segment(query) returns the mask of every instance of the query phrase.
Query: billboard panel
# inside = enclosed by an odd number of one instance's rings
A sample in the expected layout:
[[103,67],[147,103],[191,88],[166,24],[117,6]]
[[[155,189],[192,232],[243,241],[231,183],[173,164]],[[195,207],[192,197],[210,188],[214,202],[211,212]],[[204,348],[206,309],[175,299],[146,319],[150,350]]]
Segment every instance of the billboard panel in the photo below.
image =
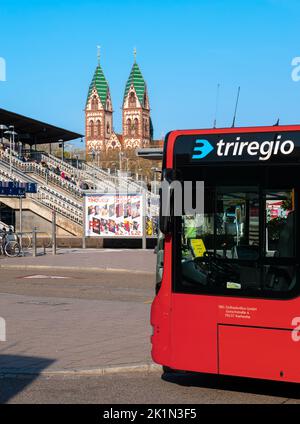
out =
[[143,233],[143,198],[142,194],[96,194],[98,195],[87,194],[85,197],[85,236],[102,237],[142,237]]

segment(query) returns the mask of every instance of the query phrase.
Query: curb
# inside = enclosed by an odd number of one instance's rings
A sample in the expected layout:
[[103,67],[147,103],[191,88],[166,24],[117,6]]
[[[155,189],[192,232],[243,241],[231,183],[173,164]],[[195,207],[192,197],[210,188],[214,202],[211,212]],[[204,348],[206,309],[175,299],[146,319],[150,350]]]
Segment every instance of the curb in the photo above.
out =
[[162,366],[155,364],[139,364],[135,365],[107,367],[91,369],[58,370],[50,371],[41,371],[37,369],[27,370],[29,369],[0,368],[0,379],[7,378],[24,378],[33,376],[38,377],[38,376],[45,377],[68,377],[95,376],[103,376],[107,375],[127,373],[142,372],[146,373],[157,372],[162,372]]
[[105,272],[126,273],[146,275],[154,275],[154,272],[128,269],[122,268],[111,268],[107,267],[103,268],[95,267],[76,267],[69,266],[35,265],[21,265],[23,264],[17,265],[1,264],[0,269],[4,269],[27,270],[53,270],[60,271],[58,270],[67,271],[74,271],[97,272]]

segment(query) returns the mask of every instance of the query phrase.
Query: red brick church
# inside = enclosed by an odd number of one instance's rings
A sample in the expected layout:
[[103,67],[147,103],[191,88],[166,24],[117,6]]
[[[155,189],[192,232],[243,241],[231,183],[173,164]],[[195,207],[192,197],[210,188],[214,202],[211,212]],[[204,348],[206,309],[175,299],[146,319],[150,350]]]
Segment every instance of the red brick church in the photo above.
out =
[[100,64],[100,56],[98,52],[98,63],[91,83],[89,89],[85,109],[86,152],[87,157],[94,153],[106,151],[110,149],[126,150],[147,147],[152,144],[153,130],[150,114],[150,107],[147,86],[140,69],[136,61],[136,53],[130,74],[125,87],[122,109],[122,134],[118,134],[114,132],[113,119],[113,109],[109,86]]

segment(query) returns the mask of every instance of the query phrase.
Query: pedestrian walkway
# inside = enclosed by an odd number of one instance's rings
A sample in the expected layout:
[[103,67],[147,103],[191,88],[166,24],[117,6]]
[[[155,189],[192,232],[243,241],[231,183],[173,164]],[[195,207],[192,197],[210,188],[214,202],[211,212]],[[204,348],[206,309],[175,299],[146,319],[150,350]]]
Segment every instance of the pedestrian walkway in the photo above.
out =
[[113,301],[72,299],[24,296],[3,293],[0,297],[0,315],[6,320],[7,342],[0,342],[0,374],[7,373],[50,372],[59,371],[70,372],[76,370],[98,370],[107,367],[127,367],[145,364],[151,364],[150,352],[151,348],[150,340],[151,328],[149,322],[150,304]]
[[0,268],[6,267],[18,269],[67,269],[91,271],[112,270],[146,273],[155,273],[155,268],[156,256],[152,250],[130,249],[59,249],[54,257],[49,249],[46,255],[40,255],[36,257],[29,256],[13,258],[1,257],[0,264]]

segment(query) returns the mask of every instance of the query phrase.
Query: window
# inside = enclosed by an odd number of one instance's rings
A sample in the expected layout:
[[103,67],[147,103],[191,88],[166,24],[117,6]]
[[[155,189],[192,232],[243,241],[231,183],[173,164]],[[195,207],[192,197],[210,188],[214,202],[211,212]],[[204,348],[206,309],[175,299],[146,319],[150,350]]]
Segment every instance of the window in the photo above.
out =
[[174,241],[176,271],[179,278],[175,278],[175,291],[196,293],[201,292],[216,294],[226,294],[232,296],[271,297],[287,297],[297,289],[296,236],[295,238],[296,224],[295,195],[293,189],[267,190],[257,187],[206,187],[204,215],[185,216],[176,218],[175,223],[176,227]]
[[287,257],[295,257],[295,218],[294,201],[295,195],[293,190],[291,191],[268,191],[265,196],[266,208],[266,256]]
[[135,118],[134,123],[134,135],[137,136],[139,135],[139,122],[137,118]]
[[101,135],[101,121],[99,120],[97,120],[96,125],[97,131],[96,129],[97,133],[97,136],[100,137]]
[[148,136],[149,135],[149,131],[148,120],[147,118],[144,118],[144,132],[145,136]]
[[131,126],[131,119],[127,119],[126,124],[127,134],[130,135],[131,135],[131,129],[132,131]]
[[94,110],[98,110],[98,100],[96,96],[94,95],[92,98],[91,104],[91,108],[94,112]]
[[92,119],[89,124],[90,132],[90,137],[93,138],[94,136],[94,123]]
[[110,126],[108,122],[107,124],[107,128],[106,126],[107,132],[107,134],[110,134]]
[[134,93],[135,92],[131,92],[129,96],[129,107],[136,107],[136,97]]

